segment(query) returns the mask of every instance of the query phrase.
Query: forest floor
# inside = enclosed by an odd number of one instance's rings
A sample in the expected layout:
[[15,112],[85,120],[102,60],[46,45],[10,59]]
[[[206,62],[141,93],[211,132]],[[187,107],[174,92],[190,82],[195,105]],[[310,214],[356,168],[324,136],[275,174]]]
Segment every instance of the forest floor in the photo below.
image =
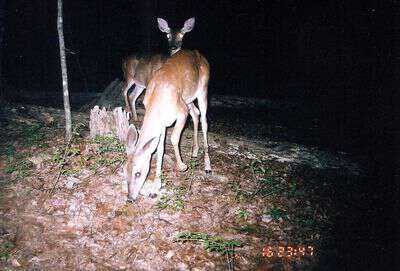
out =
[[[282,125],[254,127],[256,121],[250,117],[246,124],[225,109],[217,108],[210,115],[209,145],[213,169],[212,175],[205,175],[201,150],[198,159],[190,158],[192,135],[190,123],[184,131],[181,142],[182,157],[190,167],[185,173],[174,172],[174,159],[172,145],[167,137],[163,168],[163,187],[161,195],[154,199],[141,196],[134,204],[127,203],[127,184],[123,177],[123,166],[126,158],[125,149],[113,136],[101,137],[91,140],[88,135],[88,113],[74,113],[73,121],[75,126],[73,140],[67,144],[64,139],[62,110],[35,106],[9,105],[0,116],[2,135],[0,141],[0,269],[5,270],[324,270],[321,266],[329,266],[341,261],[335,227],[338,221],[349,212],[347,203],[353,191],[358,189],[361,170],[349,155],[291,142],[289,137],[284,142],[265,136],[265,131],[273,133],[286,128]],[[148,181],[154,179],[155,165],[154,158]],[[351,217],[347,217],[346,223],[351,224]]]

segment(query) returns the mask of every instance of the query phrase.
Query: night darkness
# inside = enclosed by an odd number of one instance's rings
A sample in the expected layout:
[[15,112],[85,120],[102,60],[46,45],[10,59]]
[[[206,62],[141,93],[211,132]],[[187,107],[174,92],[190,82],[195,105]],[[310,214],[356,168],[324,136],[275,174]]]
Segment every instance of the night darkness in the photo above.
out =
[[[123,79],[121,61],[127,54],[138,52],[167,52],[167,40],[157,27],[156,18],[161,16],[174,28],[181,27],[184,21],[192,16],[196,18],[195,28],[185,36],[183,44],[184,49],[198,49],[208,60],[212,69],[208,96],[237,96],[276,101],[292,101],[299,105],[293,112],[283,112],[284,117],[265,108],[239,112],[230,120],[220,110],[210,108],[208,117],[211,131],[215,133],[218,122],[234,127],[238,135],[254,139],[268,139],[291,141],[320,149],[330,153],[346,152],[365,168],[360,191],[355,189],[343,212],[332,220],[334,229],[330,246],[339,250],[320,259],[320,265],[313,270],[393,270],[400,262],[399,232],[399,150],[398,107],[399,96],[395,79],[399,78],[400,43],[400,1],[266,1],[262,0],[236,1],[162,1],[155,0],[131,1],[72,1],[64,0],[64,28],[67,58],[70,97],[73,110],[78,110],[82,103],[74,99],[74,95],[101,92],[115,78]],[[28,1],[0,1],[5,7],[0,15],[4,29],[1,53],[1,99],[6,105],[32,104],[62,108],[62,90],[58,39],[56,25],[57,1],[32,0]],[[241,128],[242,121],[254,126],[275,121],[294,130],[293,135],[283,138],[278,135]],[[315,120],[319,127],[310,134],[306,130]],[[343,197],[339,194],[333,197],[340,202]],[[352,222],[346,222],[347,217],[352,217]]]

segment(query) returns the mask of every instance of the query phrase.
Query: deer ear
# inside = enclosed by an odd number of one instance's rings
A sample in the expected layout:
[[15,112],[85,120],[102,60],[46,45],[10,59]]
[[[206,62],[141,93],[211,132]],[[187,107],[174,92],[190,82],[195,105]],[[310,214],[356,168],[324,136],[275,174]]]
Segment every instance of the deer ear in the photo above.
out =
[[183,28],[181,30],[182,33],[186,33],[191,31],[193,29],[195,22],[195,18],[193,17],[185,21]]
[[168,25],[167,21],[165,21],[165,20],[161,18],[157,18],[158,26],[161,32],[168,33],[170,33],[170,29]]
[[135,149],[138,138],[138,133],[134,125],[132,124],[130,124],[128,129],[126,143],[126,148],[128,153],[133,151]]
[[155,139],[158,139],[158,137],[155,137],[151,139],[144,144],[141,151],[145,152],[146,151],[150,148],[153,144],[158,143]]

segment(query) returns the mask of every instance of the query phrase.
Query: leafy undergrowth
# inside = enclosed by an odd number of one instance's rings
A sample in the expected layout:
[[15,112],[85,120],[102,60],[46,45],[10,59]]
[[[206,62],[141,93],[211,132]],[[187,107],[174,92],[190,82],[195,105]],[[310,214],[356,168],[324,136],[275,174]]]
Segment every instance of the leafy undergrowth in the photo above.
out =
[[[332,195],[338,174],[335,170],[326,174],[308,167],[268,160],[261,157],[245,158],[223,151],[229,148],[229,139],[219,135],[210,135],[213,175],[204,174],[202,155],[197,159],[189,159],[191,131],[185,130],[181,145],[182,154],[189,167],[188,172],[178,173],[174,170],[172,146],[167,143],[164,161],[163,185],[162,194],[154,199],[141,197],[133,204],[126,204],[127,185],[123,177],[123,165],[126,157],[124,148],[114,136],[100,137],[90,140],[84,127],[80,124],[75,130],[74,140],[68,145],[63,140],[63,131],[54,127],[43,127],[36,123],[31,127],[18,123],[7,123],[7,135],[3,138],[0,168],[2,172],[0,219],[0,266],[6,270],[140,270],[290,270],[316,270],[324,251],[330,243]],[[313,253],[291,255],[290,248],[313,247]],[[148,181],[152,181],[154,177],[154,162]],[[268,255],[265,248],[272,249]]]

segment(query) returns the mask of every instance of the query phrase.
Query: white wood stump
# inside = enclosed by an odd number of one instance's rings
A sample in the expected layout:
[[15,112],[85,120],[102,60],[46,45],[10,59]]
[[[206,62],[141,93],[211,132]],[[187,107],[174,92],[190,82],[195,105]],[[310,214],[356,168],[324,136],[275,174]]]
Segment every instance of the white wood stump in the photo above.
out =
[[129,122],[130,114],[126,112],[120,107],[115,108],[113,111],[107,111],[104,106],[101,110],[97,104],[90,112],[90,120],[89,124],[90,130],[90,136],[92,139],[99,135],[106,135],[115,134],[123,144],[126,142],[127,133],[129,126]]
[[118,107],[113,110],[114,121],[117,135],[121,143],[126,143],[127,136],[129,125],[130,113],[122,109],[122,107]]

